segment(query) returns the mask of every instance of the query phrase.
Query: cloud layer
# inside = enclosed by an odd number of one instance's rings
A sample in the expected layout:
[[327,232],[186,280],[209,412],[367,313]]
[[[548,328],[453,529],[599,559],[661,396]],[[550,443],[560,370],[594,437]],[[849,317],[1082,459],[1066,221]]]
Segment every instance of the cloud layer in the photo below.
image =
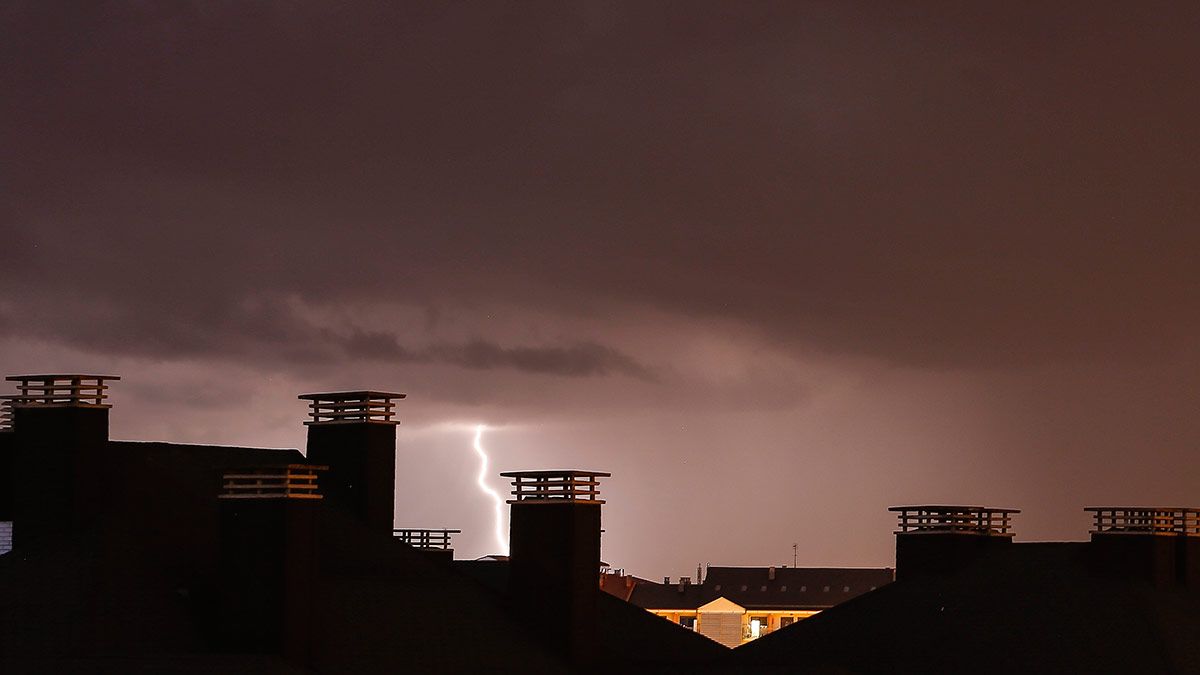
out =
[[[541,443],[589,448],[595,454],[569,455],[659,477],[700,465],[721,479],[688,472],[692,494],[738,494],[806,490],[803,509],[876,508],[905,495],[1054,501],[1030,487],[1085,474],[1089,480],[1062,499],[1114,497],[1186,502],[1179,473],[1157,470],[1133,487],[1117,471],[1135,438],[1156,438],[1144,466],[1167,466],[1200,439],[1184,415],[1200,390],[1200,227],[1200,80],[1200,7],[1193,4],[833,3],[521,3],[93,3],[25,2],[0,8],[0,114],[4,161],[0,224],[0,362],[8,371],[123,368],[130,377],[128,433],[259,443],[296,442],[290,398],[303,389],[374,386],[409,390],[412,421],[513,421],[511,460],[553,463]],[[868,528],[839,550],[846,527],[813,533],[814,555],[881,557]],[[736,529],[746,506],[730,495],[687,517]],[[785,500],[745,536],[761,542],[799,527]],[[999,457],[1013,474],[997,482],[977,468]],[[631,509],[651,499],[625,485]],[[631,538],[624,553],[652,560]],[[638,453],[591,444],[602,437]],[[1051,517],[1032,526],[1060,533]]]

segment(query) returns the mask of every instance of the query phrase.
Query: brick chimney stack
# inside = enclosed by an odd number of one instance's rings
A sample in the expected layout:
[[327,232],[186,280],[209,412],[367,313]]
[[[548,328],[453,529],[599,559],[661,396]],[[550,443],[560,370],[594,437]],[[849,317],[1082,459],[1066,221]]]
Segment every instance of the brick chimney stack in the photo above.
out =
[[377,533],[391,537],[394,527],[396,454],[396,436],[395,401],[405,398],[405,394],[375,391],[350,391],[300,395],[299,399],[309,401],[307,460],[330,468],[322,478],[322,491],[328,502],[346,508]]
[[216,636],[222,648],[237,652],[279,653],[292,662],[303,666],[309,662],[315,616],[313,606],[318,561],[317,511],[323,496],[318,492],[317,473],[327,468],[309,463],[229,469],[223,473],[220,495],[220,546]]
[[110,406],[107,402],[107,382],[121,379],[117,376],[76,374],[12,375],[5,380],[17,383],[18,394],[7,401],[12,433],[6,434],[7,458],[0,458],[0,503],[10,505],[14,549],[45,534],[74,530],[91,521],[103,507],[101,495],[105,488]]
[[1142,579],[1157,587],[1180,585],[1193,589],[1200,589],[1200,509],[1181,507],[1144,507],[1089,507],[1084,509],[1094,515],[1094,528],[1091,533],[1090,552],[1093,569],[1101,575]]
[[538,620],[567,657],[577,663],[586,663],[596,650],[598,575],[600,565],[601,501],[598,491],[599,478],[612,475],[604,472],[576,470],[506,472],[501,475],[512,479],[513,489],[510,503],[510,594],[529,617]]
[[920,505],[891,507],[889,511],[898,513],[899,528],[896,532],[896,578],[899,580],[928,575],[952,575],[995,549],[1012,544],[1011,516],[1020,510],[974,506]]

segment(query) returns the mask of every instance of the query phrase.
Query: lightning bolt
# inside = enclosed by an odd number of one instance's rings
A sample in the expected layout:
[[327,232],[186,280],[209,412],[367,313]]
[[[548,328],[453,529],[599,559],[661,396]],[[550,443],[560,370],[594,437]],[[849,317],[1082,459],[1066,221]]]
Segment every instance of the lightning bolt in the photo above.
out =
[[488,473],[489,459],[482,445],[482,437],[487,425],[480,424],[476,426],[473,447],[480,460],[480,469],[477,479],[477,483],[481,491],[491,498],[494,503],[495,517],[495,533],[496,541],[504,555],[508,554],[509,544],[504,532],[503,521],[504,501],[498,493],[487,484],[486,480]]

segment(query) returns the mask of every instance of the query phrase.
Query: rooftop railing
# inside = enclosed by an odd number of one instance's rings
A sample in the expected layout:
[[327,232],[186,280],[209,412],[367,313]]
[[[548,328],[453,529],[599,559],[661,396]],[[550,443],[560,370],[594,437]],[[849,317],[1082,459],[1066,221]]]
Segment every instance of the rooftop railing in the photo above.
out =
[[1012,537],[1011,515],[1021,512],[1017,509],[1011,509],[971,506],[932,505],[890,507],[889,511],[898,513],[898,529],[895,534],[938,533],[956,533],[1003,537]]
[[9,375],[5,380],[16,382],[19,394],[10,401],[16,406],[96,407],[108,408],[106,391],[109,387],[104,382],[119,380],[119,376],[74,374]]
[[1138,534],[1200,536],[1200,509],[1176,507],[1087,507],[1083,510],[1093,513],[1094,525],[1093,533],[1116,534]]
[[317,472],[327,470],[327,466],[300,464],[291,464],[283,466],[246,468],[227,471],[223,475],[223,493],[219,495],[219,499],[323,499],[322,495],[318,494]]
[[451,541],[452,535],[462,532],[457,529],[431,529],[409,528],[393,529],[394,537],[404,543],[420,549],[447,550],[452,548]]
[[509,504],[538,502],[543,503],[557,503],[565,501],[588,503],[603,504],[604,500],[599,499],[598,478],[611,476],[611,473],[583,470],[548,470],[544,471],[528,471],[506,472],[499,474],[512,479],[512,499],[508,500]]
[[405,398],[406,394],[375,391],[355,391],[308,394],[300,395],[298,399],[309,401],[309,419],[305,425],[318,425],[356,423],[371,423],[398,424],[393,420],[395,405],[394,401]]

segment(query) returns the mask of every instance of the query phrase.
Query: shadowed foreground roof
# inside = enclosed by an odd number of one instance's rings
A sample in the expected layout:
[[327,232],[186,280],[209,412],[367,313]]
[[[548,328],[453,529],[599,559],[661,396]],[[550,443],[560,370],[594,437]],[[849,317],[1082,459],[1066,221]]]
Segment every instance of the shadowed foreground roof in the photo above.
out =
[[731,654],[727,665],[756,672],[874,673],[941,672],[1117,672],[1200,673],[1200,596],[1181,587],[1157,588],[1139,581],[1107,579],[1089,576],[1085,543],[1020,543],[953,576],[899,581],[743,646]]
[[[704,636],[666,620],[602,591],[597,598],[599,650],[594,659],[599,667],[611,664],[625,672],[662,672],[661,668],[668,666],[681,667],[685,664],[697,665],[710,663],[728,652],[727,648]],[[507,561],[454,561],[456,569],[501,593],[507,586],[509,567]]]

